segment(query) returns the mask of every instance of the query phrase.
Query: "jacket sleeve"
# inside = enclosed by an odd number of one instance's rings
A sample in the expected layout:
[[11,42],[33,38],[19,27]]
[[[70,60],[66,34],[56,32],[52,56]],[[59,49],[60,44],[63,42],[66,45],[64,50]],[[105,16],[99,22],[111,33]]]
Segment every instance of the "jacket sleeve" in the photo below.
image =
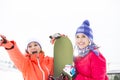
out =
[[106,59],[104,58],[102,54],[98,54],[100,55],[98,56],[94,54],[91,55],[93,55],[91,59],[91,63],[92,75],[90,76],[92,76],[94,80],[105,80],[106,72]]
[[106,77],[106,61],[104,57],[100,54],[98,55],[100,56],[98,56],[94,54],[92,54],[90,62],[91,62],[91,75],[92,76],[88,77],[84,75],[80,74],[77,75],[75,80],[107,80]]
[[14,45],[14,48],[6,51],[8,52],[10,58],[18,69],[21,71],[24,71],[25,69],[24,70],[25,66],[25,65],[27,61],[26,57],[24,56],[18,48],[16,44],[16,42],[12,41],[11,40],[9,44],[8,42],[7,45],[9,45],[11,43]]

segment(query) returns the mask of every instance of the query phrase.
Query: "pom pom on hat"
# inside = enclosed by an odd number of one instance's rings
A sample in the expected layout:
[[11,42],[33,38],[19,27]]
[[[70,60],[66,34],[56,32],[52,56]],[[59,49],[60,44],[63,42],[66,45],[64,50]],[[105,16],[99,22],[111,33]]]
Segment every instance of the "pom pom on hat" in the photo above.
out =
[[26,42],[26,47],[25,45],[27,51],[28,44],[32,42],[34,42],[38,43],[41,49],[42,49],[41,44],[40,46],[40,41],[38,39],[34,38],[29,38]]
[[76,31],[76,36],[78,33],[82,33],[85,34],[92,42],[93,40],[93,36],[92,32],[93,34],[91,27],[90,29],[90,24],[88,20],[85,20],[82,24],[82,25],[78,27]]

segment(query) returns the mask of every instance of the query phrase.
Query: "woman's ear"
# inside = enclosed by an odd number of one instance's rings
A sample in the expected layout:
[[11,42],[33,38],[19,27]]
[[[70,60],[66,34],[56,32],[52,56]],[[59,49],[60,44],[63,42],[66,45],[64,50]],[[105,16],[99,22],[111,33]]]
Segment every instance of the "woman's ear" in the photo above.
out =
[[89,45],[93,44],[92,43],[89,39]]
[[25,52],[28,53],[29,53],[26,48]]

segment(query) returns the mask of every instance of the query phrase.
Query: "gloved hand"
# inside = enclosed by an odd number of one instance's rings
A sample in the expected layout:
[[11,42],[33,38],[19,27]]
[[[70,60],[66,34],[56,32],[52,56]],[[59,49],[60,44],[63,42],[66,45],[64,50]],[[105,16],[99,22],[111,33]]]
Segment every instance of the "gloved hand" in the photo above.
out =
[[5,46],[3,45],[7,43],[7,40],[5,36],[0,34],[0,46]]
[[6,50],[10,50],[10,49],[14,48],[14,47],[13,43],[7,40],[5,36],[0,34],[0,46],[4,47]]
[[73,77],[76,73],[76,72],[75,68],[71,65],[67,64],[67,66],[66,64],[63,70],[65,72],[70,76]]
[[62,36],[66,36],[64,34],[56,33],[48,37],[51,39],[50,42],[52,44],[54,44],[55,40],[60,38]]

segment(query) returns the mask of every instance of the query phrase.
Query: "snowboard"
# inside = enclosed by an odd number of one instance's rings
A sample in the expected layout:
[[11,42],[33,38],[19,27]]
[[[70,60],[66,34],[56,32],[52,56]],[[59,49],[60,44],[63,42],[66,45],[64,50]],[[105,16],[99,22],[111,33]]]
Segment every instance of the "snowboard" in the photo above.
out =
[[63,67],[64,69],[65,65],[69,64],[72,65],[73,61],[73,48],[71,40],[67,37],[65,36],[57,36],[54,43],[54,47],[53,51],[54,55],[54,77],[56,78],[60,76],[61,74],[62,73],[69,76],[68,77],[69,80],[73,80],[71,79],[73,78],[66,73],[63,71]]

